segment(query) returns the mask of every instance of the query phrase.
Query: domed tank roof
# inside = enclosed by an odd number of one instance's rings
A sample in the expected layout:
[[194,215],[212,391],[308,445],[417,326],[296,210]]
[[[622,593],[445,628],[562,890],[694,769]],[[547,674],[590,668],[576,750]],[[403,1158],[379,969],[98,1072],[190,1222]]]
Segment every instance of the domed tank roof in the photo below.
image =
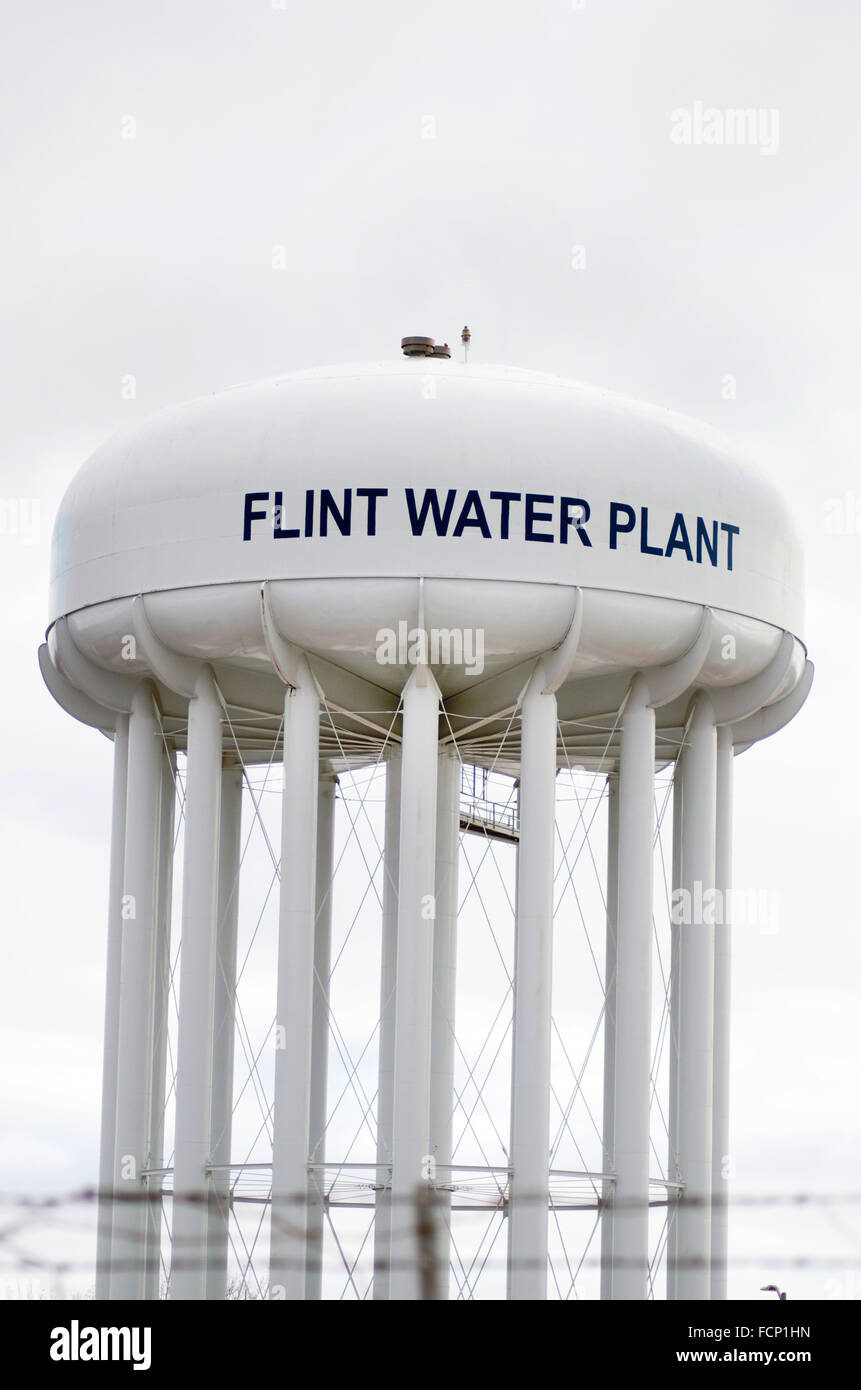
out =
[[707,605],[803,635],[803,570],[799,538],[778,491],[713,432],[668,411],[646,406],[588,386],[521,369],[423,357],[312,369],[234,388],[162,412],[99,448],[72,481],[57,515],[52,562],[50,621],[111,599],[212,585],[285,580],[417,577],[462,581],[512,581],[599,589]]

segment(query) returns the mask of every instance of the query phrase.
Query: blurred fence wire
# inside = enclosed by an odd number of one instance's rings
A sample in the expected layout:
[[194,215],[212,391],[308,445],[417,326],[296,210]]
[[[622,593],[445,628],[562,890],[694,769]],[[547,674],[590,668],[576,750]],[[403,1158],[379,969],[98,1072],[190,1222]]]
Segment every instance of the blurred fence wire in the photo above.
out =
[[[286,1233],[304,1254],[294,1267],[322,1272],[324,1298],[371,1298],[375,1275],[408,1268],[418,1273],[421,1298],[476,1297],[474,1283],[457,1264],[457,1257],[441,1259],[441,1233],[450,1238],[454,1192],[421,1184],[410,1198],[385,1197],[391,1213],[390,1255],[382,1260],[372,1252],[374,1208],[380,1189],[370,1189],[361,1207],[354,1201],[352,1210],[363,1213],[363,1237],[348,1250],[333,1226],[324,1234],[304,1217],[312,1210],[328,1209],[326,1199],[302,1193],[272,1201],[268,1194],[212,1191],[181,1197],[159,1190],[101,1192],[95,1188],[39,1196],[20,1194],[0,1195],[0,1297],[92,1297],[96,1225],[111,1209],[117,1257],[112,1264],[115,1272],[148,1267],[161,1297],[169,1297],[171,1271],[222,1264],[228,1299],[268,1298],[268,1235],[275,1230]],[[861,1299],[861,1228],[857,1220],[861,1191],[736,1194],[728,1200],[732,1212],[781,1213],[777,1249],[733,1249],[729,1259],[729,1271],[804,1272],[829,1276],[819,1296]],[[245,1209],[254,1208],[255,1238],[250,1242],[241,1232],[226,1245],[219,1234],[192,1249],[170,1235],[172,1208],[179,1201],[205,1205],[232,1228]],[[591,1228],[568,1291],[551,1279],[551,1297],[594,1296],[577,1287],[577,1279],[602,1267],[599,1238],[601,1212],[610,1204],[616,1212],[634,1204],[596,1199],[568,1210],[593,1213]],[[499,1221],[488,1250],[480,1247],[481,1273],[495,1275],[484,1296],[504,1297],[504,1278],[510,1266],[500,1237],[509,1199],[504,1193],[481,1210]],[[123,1213],[144,1202],[153,1210],[156,1239],[123,1220]],[[665,1221],[660,1253],[666,1255],[666,1226],[680,1197],[671,1193],[648,1203]],[[814,1233],[795,1230],[792,1218],[809,1213],[817,1222]],[[519,1194],[517,1201],[547,1204],[547,1194]],[[821,1249],[829,1232],[839,1238],[842,1249]],[[650,1269],[650,1297],[661,1297],[654,1269]],[[703,1266],[704,1261],[676,1259],[676,1268]],[[551,1200],[548,1213],[551,1221],[559,1214]],[[693,1197],[682,1199],[690,1205],[701,1204]]]

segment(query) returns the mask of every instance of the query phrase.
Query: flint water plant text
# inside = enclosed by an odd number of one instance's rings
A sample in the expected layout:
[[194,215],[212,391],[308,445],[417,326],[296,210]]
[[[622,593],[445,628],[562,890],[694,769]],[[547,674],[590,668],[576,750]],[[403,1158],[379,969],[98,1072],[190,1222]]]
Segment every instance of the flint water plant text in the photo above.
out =
[[629,547],[626,536],[643,554],[668,558],[684,557],[686,561],[733,571],[734,541],[741,529],[730,522],[676,511],[669,525],[650,518],[648,506],[611,500],[602,525],[586,498],[530,492],[469,489],[404,488],[402,497],[386,488],[360,487],[339,490],[309,489],[289,494],[281,490],[247,492],[244,498],[243,541],[252,540],[267,525],[275,541],[334,536],[375,536],[382,516],[400,504],[414,538],[432,534],[441,538],[508,541],[513,539],[546,544],[578,544],[591,549],[594,541],[606,543],[611,550]]

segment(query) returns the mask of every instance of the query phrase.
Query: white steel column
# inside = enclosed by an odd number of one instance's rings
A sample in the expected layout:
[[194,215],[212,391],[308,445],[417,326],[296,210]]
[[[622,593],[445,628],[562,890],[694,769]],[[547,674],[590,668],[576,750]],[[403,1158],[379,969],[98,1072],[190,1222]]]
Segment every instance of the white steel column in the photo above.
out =
[[309,1180],[308,1245],[306,1280],[306,1299],[313,1300],[321,1299],[324,1220],[323,1198],[325,1187],[326,1126],[327,1120],[329,1021],[334,843],[336,778],[327,768],[321,767],[318,786],[316,871],[316,916],[314,934],[314,993],[312,1026],[309,1155],[313,1166]]
[[284,774],[278,964],[270,1264],[270,1299],[302,1300],[305,1296],[312,1027],[314,991],[314,934],[316,910],[317,809],[319,765],[319,694],[307,661],[301,657],[297,671],[298,685],[287,689],[284,704]]
[[[615,1054],[616,1042],[616,962],[618,875],[618,775],[613,773],[607,776],[608,824],[606,898],[606,935],[604,980],[605,996],[604,1021],[603,1118],[602,1150],[605,1173],[612,1173],[614,1165]],[[606,1301],[612,1297],[613,1212],[612,1200],[614,1183],[609,1177],[602,1184],[601,1245],[601,1271],[600,1298]]]
[[129,723],[128,766],[122,904],[122,929],[114,1187],[120,1199],[114,1208],[110,1292],[111,1299],[142,1299],[145,1295],[145,1260],[147,1225],[147,1189],[140,1173],[149,1164],[152,1064],[152,991],[154,948],[158,906],[157,879],[159,826],[158,819],[161,778],[161,738],[156,716],[152,687],[145,682],[134,692]]
[[375,1301],[389,1298],[389,1279],[391,1223],[391,1199],[392,1125],[394,1101],[395,989],[396,980],[401,770],[401,750],[399,744],[390,751],[386,764],[385,823],[384,827],[380,1011],[377,1116],[377,1184],[374,1229],[374,1269],[373,1294]]
[[454,1099],[456,973],[458,901],[458,865],[460,845],[460,787],[461,765],[455,749],[448,747],[439,754],[437,780],[436,864],[435,871],[436,912],[433,935],[433,988],[430,1117],[430,1153],[436,1164],[436,1181],[440,1185],[430,1209],[435,1231],[435,1282],[438,1298],[448,1298],[450,1249],[451,1198],[452,1122]]
[[170,1298],[203,1300],[206,1294],[206,1259],[211,1182],[207,1170],[210,1159],[211,1130],[212,1046],[218,892],[218,866],[222,755],[221,740],[222,711],[210,669],[204,666],[198,675],[188,709],[188,719],[179,1016],[177,1063],[172,1252]]
[[683,766],[682,858],[685,894],[679,931],[678,1096],[678,1161],[683,1190],[676,1213],[676,1297],[681,1300],[706,1300],[710,1295],[710,1196],[711,1192],[714,963],[715,810],[716,796],[716,730],[711,702],[704,692],[697,694],[688,730]]
[[731,727],[721,726],[717,735],[717,775],[715,876],[722,911],[715,922],[712,1177],[711,1267],[711,1299],[722,1300],[727,1298],[729,1142],[730,1117],[729,1106],[731,965],[731,936],[730,903],[732,884],[732,794],[734,753]]
[[421,1297],[422,1275],[416,1230],[419,1219],[418,1197],[429,1176],[429,1128],[433,946],[434,935],[436,804],[439,724],[439,688],[427,667],[416,667],[403,691],[402,761],[395,1015],[394,1100],[392,1143],[392,1209],[390,1298],[403,1300]]
[[543,693],[547,683],[543,663],[539,663],[524,697],[521,710],[520,831],[516,911],[510,1164],[511,1168],[508,1243],[508,1295],[513,1300],[538,1300],[546,1298],[548,1241],[550,1062],[557,704],[555,694]]
[[[682,862],[682,838],[684,786],[683,771],[684,759],[681,750],[674,766],[673,789],[672,852],[672,905],[670,925],[669,1029],[668,1154],[667,1174],[670,1181],[677,1184],[680,1180],[678,1157],[678,1072],[680,927],[676,919],[676,907],[684,881]],[[668,1190],[667,1271],[667,1300],[676,1299],[677,1201],[676,1188]]]
[[[164,1135],[171,930],[175,787],[173,755],[165,749],[162,739],[159,820],[157,925],[154,953],[153,1014],[153,1066],[151,1086],[151,1107],[149,1169],[160,1170],[164,1163]],[[149,1180],[146,1293],[147,1299],[157,1299],[159,1295],[161,1266],[162,1201],[163,1175],[156,1171]]]
[[615,1185],[614,1191],[612,1299],[646,1299],[648,1270],[649,1124],[651,1042],[651,973],[655,718],[644,676],[634,676],[622,716],[619,787],[617,939],[615,1008],[616,1014],[614,1152]]
[[235,1003],[243,774],[240,766],[224,766],[221,775],[221,809],[219,838],[216,958],[213,1011],[211,1131],[212,1200],[209,1210],[206,1268],[206,1299],[224,1300],[227,1290],[227,1260],[231,1195],[230,1182],[235,1026]]
[[117,715],[114,743],[114,752],[108,922],[106,950],[106,981],[100,1146],[97,1250],[95,1299],[104,1300],[110,1296],[110,1263],[113,1205],[110,1194],[114,1186],[118,1046],[121,975],[123,867],[124,862],[129,730],[129,721],[126,715]]

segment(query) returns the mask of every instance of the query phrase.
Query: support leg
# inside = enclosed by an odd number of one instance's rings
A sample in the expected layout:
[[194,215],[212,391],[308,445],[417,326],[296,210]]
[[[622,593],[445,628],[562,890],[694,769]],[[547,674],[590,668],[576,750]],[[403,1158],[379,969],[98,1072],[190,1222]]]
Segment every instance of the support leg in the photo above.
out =
[[423,1289],[420,1251],[414,1233],[419,1223],[418,1198],[429,1177],[429,1129],[433,947],[435,900],[435,849],[439,708],[439,689],[427,668],[416,668],[404,688],[395,1017],[394,1100],[392,1151],[392,1220],[390,1298],[403,1300],[421,1298]]
[[373,1294],[375,1301],[389,1298],[389,1280],[391,1225],[391,1197],[392,1129],[394,1102],[395,987],[397,951],[398,879],[400,823],[401,751],[399,745],[391,751],[387,763],[383,865],[384,871],[382,921],[378,1099],[377,1104],[377,1183],[374,1230],[374,1271]]
[[[605,974],[603,1116],[603,1162],[605,1174],[614,1172],[615,1156],[614,1132],[616,1021],[616,958],[618,870],[618,774],[610,774],[607,779],[608,811],[608,850],[607,857]],[[612,1202],[614,1183],[611,1178],[602,1184],[601,1247],[601,1300],[611,1299],[614,1212]]]
[[542,693],[547,681],[539,664],[523,700],[520,794],[520,827],[516,919],[511,1137],[510,1158],[512,1176],[509,1205],[508,1274],[509,1299],[540,1300],[546,1298],[548,1237],[551,1002],[556,752],[556,696]]
[[678,1164],[684,1188],[677,1210],[676,1297],[683,1300],[704,1300],[710,1298],[710,1265],[714,972],[714,922],[716,762],[716,733],[713,710],[706,694],[697,695],[683,762],[683,803],[682,848],[686,912],[680,925],[678,1091]]
[[728,1172],[730,1148],[729,1123],[730,1017],[731,987],[731,923],[729,917],[729,904],[732,885],[732,812],[733,746],[730,728],[722,727],[718,730],[717,753],[716,882],[723,910],[715,925],[713,1112],[711,1261],[712,1268],[711,1299],[723,1300],[727,1298],[728,1220]]
[[615,1171],[613,1241],[612,1299],[646,1299],[648,1274],[649,1122],[651,1041],[651,972],[654,794],[655,716],[648,703],[648,690],[643,676],[634,677],[622,718],[619,787],[618,904],[616,980],[615,1116],[614,1121]]
[[[668,1150],[667,1176],[672,1183],[680,1183],[678,1119],[679,985],[680,941],[681,927],[675,919],[675,906],[683,889],[684,877],[682,860],[683,840],[682,834],[684,785],[684,755],[681,751],[675,763],[673,783],[672,904],[670,927],[669,1031]],[[668,1201],[667,1257],[667,1299],[671,1301],[677,1299],[677,1279],[678,1199],[676,1189],[670,1189]]]
[[311,1047],[314,989],[314,928],[316,912],[317,803],[319,768],[319,696],[307,662],[303,661],[299,686],[285,695],[284,732],[284,778],[278,968],[273,1164],[270,1260],[270,1299],[303,1300],[305,1293],[307,1238],[307,1197],[311,1080]]
[[316,917],[314,935],[314,1001],[313,1005],[309,1142],[310,1159],[312,1166],[309,1188],[308,1258],[306,1280],[306,1299],[319,1300],[322,1296],[322,1275],[325,1175],[322,1167],[325,1163],[326,1150],[327,1099],[332,917],[332,906],[336,779],[327,769],[321,769],[318,788],[316,884]]
[[161,742],[151,687],[142,683],[133,698],[129,722],[128,770],[123,881],[121,966],[114,1186],[118,1196],[113,1218],[110,1295],[112,1299],[144,1299],[146,1291],[147,1188],[140,1174],[149,1163],[150,1141],[153,1026],[152,981],[158,909],[158,817],[161,782]]
[[210,671],[202,669],[189,705],[188,724],[179,1016],[177,1064],[172,1257],[170,1291],[171,1299],[202,1300],[206,1294],[206,1262],[211,1182],[207,1169],[211,1158],[212,1040],[215,974],[222,753],[221,744],[222,711]]
[[118,715],[114,740],[114,758],[108,918],[100,1153],[96,1283],[95,1296],[99,1301],[110,1297],[110,1268],[111,1236],[114,1206],[110,1196],[114,1183],[118,1054],[121,976],[122,907],[129,735],[129,717]]
[[[175,788],[173,754],[162,748],[159,820],[157,928],[154,956],[153,1019],[153,1068],[151,1090],[150,1152],[149,1163],[150,1169],[161,1169],[164,1163],[164,1124],[165,1120],[168,1008],[170,969]],[[159,1298],[161,1275],[162,1193],[163,1177],[157,1174],[149,1179],[146,1298]]]
[[430,1120],[430,1153],[435,1161],[438,1188],[430,1208],[435,1234],[435,1281],[437,1298],[448,1298],[450,1250],[451,1194],[447,1186],[451,1179],[452,1145],[452,1120],[454,1099],[456,966],[458,899],[458,865],[460,844],[460,762],[453,749],[440,753],[438,764],[435,889],[436,895],[436,915],[434,923],[432,1037]]
[[227,1265],[230,1211],[230,1172],[232,1127],[237,941],[241,847],[241,814],[243,775],[241,767],[225,766],[221,775],[221,814],[219,843],[216,960],[213,1017],[213,1051],[211,1119],[212,1202],[209,1211],[209,1229],[207,1246],[206,1296],[207,1300],[224,1300],[227,1294]]

